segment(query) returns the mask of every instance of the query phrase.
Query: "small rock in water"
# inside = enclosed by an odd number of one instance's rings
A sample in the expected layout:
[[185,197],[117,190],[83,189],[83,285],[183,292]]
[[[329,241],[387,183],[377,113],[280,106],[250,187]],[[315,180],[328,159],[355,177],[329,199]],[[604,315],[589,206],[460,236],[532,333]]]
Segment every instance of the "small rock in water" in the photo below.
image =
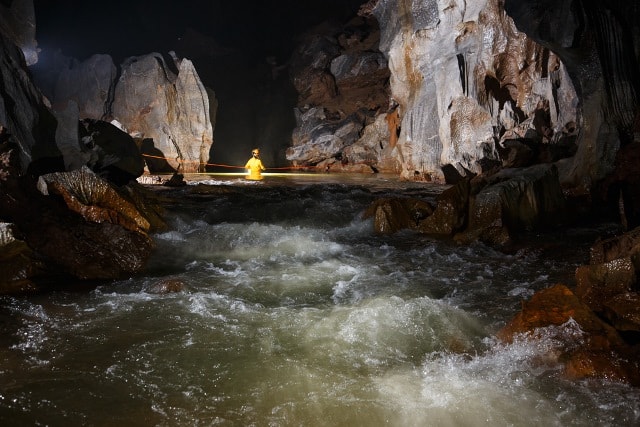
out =
[[186,288],[185,284],[182,280],[176,279],[163,279],[156,282],[144,290],[148,293],[155,294],[160,294],[177,293],[181,292]]

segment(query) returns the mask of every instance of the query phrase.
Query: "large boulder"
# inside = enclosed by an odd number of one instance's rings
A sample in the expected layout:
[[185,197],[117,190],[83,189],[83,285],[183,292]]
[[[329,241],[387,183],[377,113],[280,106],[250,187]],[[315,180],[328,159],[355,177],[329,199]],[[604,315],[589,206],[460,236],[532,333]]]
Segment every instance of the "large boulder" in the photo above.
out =
[[575,379],[597,378],[622,381],[640,386],[640,370],[634,349],[623,340],[618,331],[595,315],[568,287],[560,284],[538,292],[528,301],[523,303],[522,310],[498,333],[498,337],[507,342],[524,337],[531,339],[550,339],[557,344],[554,348],[549,347],[549,352],[547,356],[564,365],[564,370],[568,377]]
[[433,213],[433,208],[429,202],[420,199],[408,198],[383,198],[377,200],[370,205],[363,215],[363,219],[373,218],[374,226],[374,231],[378,234],[392,234],[403,229],[416,229],[420,223],[420,221]]
[[593,264],[580,266],[576,270],[576,295],[595,312],[602,313],[607,302],[613,299],[620,294],[626,294],[632,290],[636,282],[636,271],[629,257],[624,257],[600,264]]
[[[640,249],[639,229],[594,244],[591,250],[591,262],[576,269],[576,286],[574,291],[561,284],[539,291],[528,302],[523,302],[522,309],[498,334],[499,338],[510,341],[520,336],[536,338],[544,331],[558,334],[554,339],[563,346],[558,350],[550,349],[564,365],[566,373],[574,378],[594,377],[626,381],[636,386],[640,385],[640,346],[640,299],[637,272]],[[566,334],[567,326],[573,323],[577,326],[579,334],[574,338]]]
[[519,170],[505,169],[486,176],[479,176],[473,179],[462,179],[457,184],[446,189],[437,197],[435,209],[420,209],[419,212],[402,207],[407,202],[400,198],[396,200],[386,198],[374,201],[368,210],[367,215],[375,218],[374,227],[377,232],[392,233],[404,228],[412,229],[425,234],[451,237],[461,243],[469,243],[477,239],[494,246],[504,246],[512,243],[515,237],[526,231],[545,229],[562,224],[565,216],[566,202],[560,187],[556,167],[550,163]]
[[[31,176],[19,174],[19,146],[8,140],[0,145],[0,190],[6,197],[0,198],[0,219],[10,224],[13,240],[5,242],[12,245],[12,251],[19,249],[24,262],[23,266],[13,266],[8,276],[4,276],[0,289],[11,290],[38,288],[52,278],[62,275],[85,280],[121,278],[136,273],[144,267],[153,247],[153,243],[147,232],[151,230],[149,221],[141,215],[133,203],[121,194],[109,183],[101,179],[86,168],[72,173],[62,173],[42,176],[46,195],[40,192]],[[14,256],[2,259],[0,270],[5,270],[6,264],[16,261]]]
[[46,56],[51,62],[50,68],[36,63],[32,68],[35,79],[51,100],[53,110],[63,128],[55,135],[58,145],[65,155],[66,170],[72,170],[90,162],[81,140],[84,135],[77,136],[72,130],[79,120],[118,122],[123,130],[140,141],[140,149],[147,160],[146,165],[151,173],[194,172],[203,170],[208,161],[213,138],[213,125],[217,108],[217,102],[213,91],[204,87],[192,62],[187,59],[179,59],[174,55],[168,62],[162,55],[155,53],[129,58],[118,69],[109,55],[100,54],[94,55],[82,62],[46,51]]
[[542,164],[523,169],[503,169],[489,177],[487,184],[471,197],[469,205],[469,219],[468,226],[465,232],[474,235],[480,235],[484,232],[495,227],[505,229],[508,235],[512,236],[522,231],[547,228],[561,224],[566,210],[565,199],[560,186],[557,169],[553,164]]
[[640,307],[637,293],[640,289],[640,282],[637,275],[640,270],[640,227],[623,234],[596,242],[590,249],[590,264],[579,266],[576,270],[576,295],[595,312],[623,331],[632,330],[638,330],[636,324]]
[[437,204],[433,214],[419,222],[417,229],[426,234],[442,235],[451,237],[457,232],[461,231],[467,222],[470,191],[470,185],[469,180],[461,180],[456,185],[449,188],[442,192],[437,198]]
[[87,165],[95,172],[117,185],[124,185],[134,180],[143,174],[145,164],[139,147],[131,136],[114,124],[99,120],[83,119],[79,127],[79,134],[82,150],[90,154]]
[[87,221],[98,223],[108,222],[119,225],[128,230],[147,234],[150,229],[150,223],[138,210],[136,206],[122,197],[108,182],[99,177],[86,167],[70,172],[46,174],[40,177],[40,191],[46,194],[54,194],[61,196],[68,208],[79,214]]
[[116,86],[113,107],[113,117],[122,124],[131,135],[141,138],[149,138],[153,140],[153,147],[162,153],[162,157],[177,171],[184,173],[203,171],[209,158],[209,153],[213,140],[213,132],[210,115],[211,109],[209,94],[200,80],[192,62],[187,59],[178,60],[177,76],[165,61],[162,55],[153,53],[127,59],[122,65],[120,77]]

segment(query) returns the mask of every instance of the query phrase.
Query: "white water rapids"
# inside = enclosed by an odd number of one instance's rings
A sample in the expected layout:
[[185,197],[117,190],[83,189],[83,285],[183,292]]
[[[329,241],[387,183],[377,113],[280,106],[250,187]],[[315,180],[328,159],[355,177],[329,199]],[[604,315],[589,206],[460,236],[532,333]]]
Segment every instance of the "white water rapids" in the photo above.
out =
[[[634,426],[640,422],[640,391],[624,385],[602,381],[568,381],[551,355],[562,343],[543,339],[536,341],[518,340],[509,346],[495,341],[494,334],[517,313],[521,301],[545,286],[570,281],[576,265],[586,262],[585,243],[596,235],[595,230],[571,230],[547,239],[547,244],[505,254],[479,244],[466,247],[406,232],[390,236],[374,236],[371,221],[360,217],[370,202],[388,191],[430,197],[420,184],[387,184],[391,188],[355,185],[351,182],[297,182],[280,185],[275,177],[256,184],[215,179],[203,182],[230,189],[214,195],[191,195],[167,206],[172,229],[154,236],[158,246],[145,274],[125,280],[100,284],[95,289],[61,291],[33,297],[0,297],[0,424],[4,426],[43,425],[214,426]],[[183,292],[161,295],[149,291],[160,279],[176,279],[186,284]],[[562,327],[567,335],[581,334],[571,321]],[[167,191],[186,195],[191,187]]]

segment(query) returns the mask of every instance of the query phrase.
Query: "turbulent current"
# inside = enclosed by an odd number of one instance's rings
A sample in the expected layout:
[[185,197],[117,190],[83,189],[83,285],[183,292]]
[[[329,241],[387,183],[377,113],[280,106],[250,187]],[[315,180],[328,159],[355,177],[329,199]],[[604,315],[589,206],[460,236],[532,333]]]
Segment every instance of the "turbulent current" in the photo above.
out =
[[[0,298],[0,424],[4,426],[42,425],[207,426],[628,426],[640,424],[640,392],[625,385],[603,381],[569,381],[552,355],[563,344],[543,337],[535,342],[522,338],[507,346],[493,338],[536,290],[561,282],[571,284],[576,265],[587,263],[587,247],[601,230],[585,229],[566,230],[506,254],[480,244],[464,246],[407,232],[382,237],[374,234],[372,220],[361,215],[374,198],[400,193],[433,200],[439,189],[416,183],[398,183],[375,175],[365,180],[267,177],[264,182],[252,183],[233,178],[208,177],[181,189],[152,190],[166,193],[169,230],[155,235],[156,249],[146,271],[141,275],[80,290],[76,288],[36,296]],[[182,292],[163,294],[152,292],[158,282],[169,279],[185,284]],[[572,322],[561,327],[566,334],[581,334]]]

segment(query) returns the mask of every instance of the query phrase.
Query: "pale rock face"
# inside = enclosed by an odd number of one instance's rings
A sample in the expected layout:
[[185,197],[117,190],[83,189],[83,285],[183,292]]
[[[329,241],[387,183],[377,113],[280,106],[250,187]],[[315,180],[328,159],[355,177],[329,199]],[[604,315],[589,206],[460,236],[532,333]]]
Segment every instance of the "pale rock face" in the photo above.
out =
[[78,140],[77,129],[79,120],[88,119],[119,122],[123,130],[132,136],[152,140],[154,149],[152,155],[166,158],[169,168],[183,172],[195,172],[203,169],[208,160],[213,138],[213,122],[217,108],[217,102],[213,91],[204,87],[191,61],[174,57],[175,68],[168,66],[161,54],[152,53],[144,56],[130,58],[122,65],[120,75],[110,55],[94,55],[83,62],[53,54],[57,66],[52,71],[37,67],[32,70],[51,97],[52,109],[59,122],[56,138],[57,145],[63,153],[66,170],[74,170],[87,163],[87,157]]
[[[511,19],[504,13],[497,0],[379,0],[372,10],[382,30],[380,49],[388,56],[391,75],[390,82],[392,97],[398,104],[402,120],[398,146],[398,157],[402,165],[402,177],[414,179],[418,176],[438,180],[444,180],[441,167],[448,164],[453,165],[463,176],[467,171],[480,173],[482,160],[498,161],[496,146],[501,140],[520,138],[535,132],[542,142],[553,143],[563,136],[567,123],[579,123],[576,93],[562,63],[555,55],[517,31]],[[547,123],[541,124],[535,120],[542,111],[548,115]]]
[[160,54],[149,54],[144,56],[130,58],[123,64],[120,78],[116,86],[113,107],[113,117],[121,123],[133,137],[152,138],[156,149],[161,151],[169,164],[175,169],[185,173],[202,171],[209,157],[209,151],[213,141],[213,133],[210,116],[209,94],[201,82],[191,61],[184,59],[180,61],[177,77],[169,68]]
[[339,153],[347,146],[349,142],[355,140],[362,128],[361,124],[354,115],[337,123],[327,123],[323,108],[314,107],[304,112],[296,109],[296,119],[298,125],[294,131],[293,138],[298,143],[287,151],[287,158],[292,161],[318,163]]
[[360,139],[350,146],[344,149],[344,155],[355,164],[366,164],[375,167],[377,170],[389,173],[399,173],[402,169],[397,153],[398,151],[396,146],[389,143],[390,139],[390,134],[389,127],[385,113],[378,115],[373,123],[365,128]]

